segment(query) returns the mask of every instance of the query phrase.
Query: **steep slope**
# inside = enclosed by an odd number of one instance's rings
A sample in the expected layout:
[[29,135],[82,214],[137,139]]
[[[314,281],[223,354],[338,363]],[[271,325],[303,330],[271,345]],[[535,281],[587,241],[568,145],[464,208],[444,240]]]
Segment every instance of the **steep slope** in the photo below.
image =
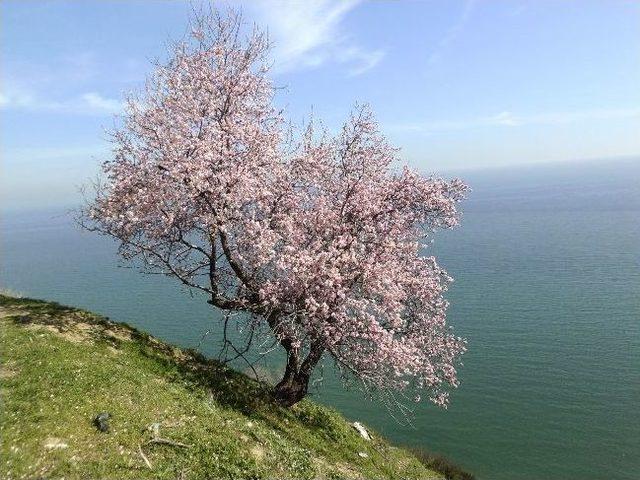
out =
[[[0,296],[2,411],[0,477],[5,478],[161,478],[172,479],[239,478],[443,478],[420,463],[410,452],[394,447],[373,432],[371,441],[364,440],[339,413],[307,400],[288,410],[274,406],[269,400],[266,387],[233,370],[191,351],[180,350],[126,325],[114,323],[92,313],[48,302]],[[102,426],[110,431],[101,432],[94,420],[101,412],[110,414]]]

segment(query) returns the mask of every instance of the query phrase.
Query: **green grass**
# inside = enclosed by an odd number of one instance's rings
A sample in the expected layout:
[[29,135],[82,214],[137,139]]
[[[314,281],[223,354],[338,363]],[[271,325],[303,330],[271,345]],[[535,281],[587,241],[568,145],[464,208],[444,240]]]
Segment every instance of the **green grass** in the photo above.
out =
[[[338,412],[306,400],[291,409],[283,409],[270,402],[266,386],[192,351],[183,351],[123,324],[114,323],[88,312],[52,303],[0,295],[2,416],[0,424],[0,477],[4,479],[32,478],[195,479],[230,478],[443,478],[418,460],[412,453],[391,445],[373,431],[373,441],[365,441]],[[110,433],[101,433],[91,422],[100,411],[111,413]],[[154,437],[149,425],[160,423],[160,437],[189,446],[147,443]]]

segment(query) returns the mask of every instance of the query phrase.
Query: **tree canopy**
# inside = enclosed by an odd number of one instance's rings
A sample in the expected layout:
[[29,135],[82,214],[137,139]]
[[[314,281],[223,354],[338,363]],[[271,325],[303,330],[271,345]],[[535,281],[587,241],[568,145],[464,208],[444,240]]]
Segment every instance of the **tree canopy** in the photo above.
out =
[[104,178],[83,217],[87,227],[118,239],[122,257],[140,261],[147,270],[173,276],[186,286],[205,293],[210,304],[225,311],[247,313],[236,317],[252,331],[268,332],[286,352],[287,362],[282,381],[275,388],[275,398],[284,405],[292,405],[306,395],[311,372],[322,358],[332,358],[345,377],[358,379],[365,388],[383,392],[426,391],[430,401],[446,406],[448,387],[457,387],[456,362],[466,345],[445,323],[447,303],[443,296],[450,278],[425,251],[432,230],[453,227],[459,222],[457,206],[467,187],[460,181],[425,177],[401,164],[397,150],[385,139],[368,107],[357,107],[337,134],[331,134],[313,121],[296,136],[288,128],[282,113],[274,105],[274,88],[268,76],[269,41],[257,27],[245,37],[239,16],[232,13],[195,16],[188,37],[174,44],[166,62],[157,64],[143,91],[128,98],[126,111],[112,134],[113,157],[103,164]]

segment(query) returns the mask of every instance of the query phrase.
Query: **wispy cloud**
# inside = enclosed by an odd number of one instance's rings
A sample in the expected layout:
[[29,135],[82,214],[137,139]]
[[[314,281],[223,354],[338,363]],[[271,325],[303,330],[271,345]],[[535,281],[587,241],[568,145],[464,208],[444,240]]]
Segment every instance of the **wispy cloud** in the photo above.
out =
[[123,110],[123,103],[115,99],[104,97],[94,92],[89,92],[81,95],[80,99],[82,103],[81,106],[87,108],[91,111],[109,113],[117,113]]
[[464,5],[462,11],[453,24],[435,46],[433,50],[429,56],[427,61],[430,66],[438,63],[450,45],[454,43],[464,30],[473,14],[476,0],[467,0]]
[[95,92],[88,92],[69,98],[52,100],[40,97],[30,92],[18,91],[9,93],[0,93],[0,109],[5,110],[15,110],[37,112],[66,113],[71,114],[94,115],[109,115],[118,113],[122,111],[123,105],[120,101],[110,98],[105,97]]
[[465,130],[491,127],[512,128],[529,125],[558,125],[576,123],[587,121],[640,118],[640,108],[629,108],[625,109],[596,109],[568,112],[552,112],[524,115],[518,115],[508,111],[504,111],[497,114],[468,119],[445,121],[435,121],[406,123],[391,125],[387,129],[394,131],[409,131],[425,133],[434,133]]
[[[120,112],[124,109],[122,102],[104,93],[121,91],[124,86],[141,76],[143,71],[139,62],[132,58],[119,58],[115,63],[109,63],[107,59],[89,51],[79,51],[74,54],[54,55],[36,62],[27,60],[14,55],[3,59],[2,78],[0,84],[0,110],[60,113],[82,115],[109,115]],[[113,75],[112,71],[117,71],[119,75]]]
[[262,1],[248,4],[249,9],[259,23],[266,25],[274,45],[275,60],[274,71],[278,73],[307,68],[316,68],[327,63],[336,63],[344,65],[349,75],[353,76],[362,74],[374,67],[381,61],[385,54],[384,49],[367,49],[356,43],[353,38],[346,34],[340,26],[348,13],[358,6],[361,0],[321,0],[306,2],[282,1]]

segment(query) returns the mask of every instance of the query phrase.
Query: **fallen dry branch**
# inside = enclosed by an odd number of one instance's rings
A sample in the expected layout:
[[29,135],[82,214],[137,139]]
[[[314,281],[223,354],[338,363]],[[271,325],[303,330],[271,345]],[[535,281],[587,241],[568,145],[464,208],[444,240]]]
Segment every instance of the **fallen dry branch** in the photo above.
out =
[[158,437],[156,437],[146,442],[146,444],[151,444],[151,443],[168,445],[178,447],[185,448],[189,448],[192,446],[178,442],[176,442],[166,439]]
[[149,460],[142,450],[142,447],[139,443],[138,448],[138,450],[140,455],[149,469],[152,469],[152,466]]

